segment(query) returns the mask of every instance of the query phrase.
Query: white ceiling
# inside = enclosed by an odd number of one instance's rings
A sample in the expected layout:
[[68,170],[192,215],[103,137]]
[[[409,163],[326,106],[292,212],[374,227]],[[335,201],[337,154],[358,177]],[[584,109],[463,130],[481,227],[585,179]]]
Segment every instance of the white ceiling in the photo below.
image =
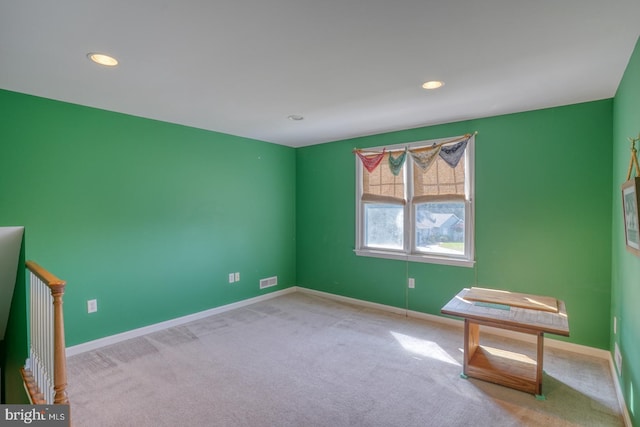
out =
[[[0,88],[49,98],[296,147],[376,133],[582,102],[613,97],[640,32],[640,0],[321,0],[58,0],[0,0]],[[108,70],[87,60],[87,52],[106,52],[118,58],[121,65]],[[422,82],[434,79],[445,80],[445,87],[435,91],[421,90]],[[301,122],[286,119],[292,113],[305,116]]]

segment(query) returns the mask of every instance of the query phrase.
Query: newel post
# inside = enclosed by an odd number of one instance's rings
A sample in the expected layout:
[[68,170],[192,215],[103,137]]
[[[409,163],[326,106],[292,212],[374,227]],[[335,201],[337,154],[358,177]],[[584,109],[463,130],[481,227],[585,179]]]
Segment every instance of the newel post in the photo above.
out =
[[51,293],[53,298],[54,314],[54,389],[55,393],[54,398],[54,404],[69,404],[69,401],[66,389],[67,385],[66,364],[65,341],[62,297],[65,290],[64,282],[61,284],[50,285]]

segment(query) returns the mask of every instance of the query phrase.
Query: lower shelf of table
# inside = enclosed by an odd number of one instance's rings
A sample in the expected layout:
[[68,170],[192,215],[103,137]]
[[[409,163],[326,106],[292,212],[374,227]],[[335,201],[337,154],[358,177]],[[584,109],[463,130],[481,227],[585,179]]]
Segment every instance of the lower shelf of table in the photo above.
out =
[[464,374],[471,377],[506,386],[519,390],[538,395],[541,394],[541,379],[536,378],[537,374],[537,361],[528,356],[523,354],[485,346],[478,346],[468,363],[464,368]]

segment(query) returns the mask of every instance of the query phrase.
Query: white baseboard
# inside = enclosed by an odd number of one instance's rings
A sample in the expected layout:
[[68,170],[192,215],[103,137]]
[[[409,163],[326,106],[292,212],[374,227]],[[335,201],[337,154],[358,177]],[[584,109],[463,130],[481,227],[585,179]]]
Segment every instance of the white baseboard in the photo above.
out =
[[322,297],[345,303],[376,309],[401,315],[406,315],[407,310],[400,308],[382,304],[367,301],[344,296],[324,292],[297,286],[294,288],[299,292]]
[[622,392],[622,387],[619,381],[612,354],[609,354],[609,363],[611,374],[613,379],[620,408],[624,419],[625,427],[633,427],[628,409],[625,402],[624,396]]
[[298,289],[295,287],[291,287],[255,297],[196,313],[173,319],[106,337],[65,348],[67,357],[73,356],[81,353],[93,350],[147,334],[173,327],[204,318],[210,316],[232,310],[294,292]]

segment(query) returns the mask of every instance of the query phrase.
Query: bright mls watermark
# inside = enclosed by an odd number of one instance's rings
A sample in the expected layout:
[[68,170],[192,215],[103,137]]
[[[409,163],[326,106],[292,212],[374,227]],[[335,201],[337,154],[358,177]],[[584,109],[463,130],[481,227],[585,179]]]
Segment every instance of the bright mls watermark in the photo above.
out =
[[43,427],[70,427],[70,422],[69,405],[0,405],[0,427],[21,426],[25,425]]

